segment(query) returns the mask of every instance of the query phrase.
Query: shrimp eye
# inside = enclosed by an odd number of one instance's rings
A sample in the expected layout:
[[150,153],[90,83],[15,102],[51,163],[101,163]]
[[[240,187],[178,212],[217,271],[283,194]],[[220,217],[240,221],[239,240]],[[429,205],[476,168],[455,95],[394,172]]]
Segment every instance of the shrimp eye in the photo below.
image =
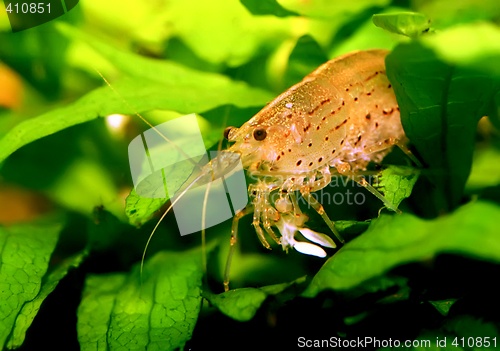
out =
[[253,136],[257,141],[261,141],[265,139],[267,135],[267,133],[265,129],[257,129],[253,132]]
[[235,127],[227,127],[224,131],[223,135],[226,140],[229,140],[229,135],[230,131]]

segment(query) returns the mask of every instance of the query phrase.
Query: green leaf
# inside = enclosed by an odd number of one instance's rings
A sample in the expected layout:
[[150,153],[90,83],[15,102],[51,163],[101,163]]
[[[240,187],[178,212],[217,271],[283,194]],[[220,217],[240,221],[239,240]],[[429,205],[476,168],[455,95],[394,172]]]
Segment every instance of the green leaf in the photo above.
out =
[[447,300],[428,301],[436,308],[436,310],[444,316],[448,315],[450,309],[457,300],[458,299],[449,299]]
[[377,178],[378,182],[375,187],[381,191],[386,199],[397,208],[404,199],[410,196],[414,185],[418,178],[420,171],[414,168],[408,167],[392,165],[382,171],[380,176]]
[[[85,39],[90,41],[118,66],[136,77],[126,78],[113,83],[112,89],[106,86],[94,90],[74,103],[20,123],[5,135],[0,141],[0,162],[21,147],[33,141],[57,132],[69,127],[92,120],[99,116],[104,116],[114,113],[132,114],[155,109],[173,110],[182,113],[204,112],[218,106],[228,104],[233,104],[240,107],[261,106],[272,99],[272,95],[263,90],[252,88],[241,82],[235,82],[224,76],[217,74],[196,71],[171,62],[160,62],[120,51],[100,42],[95,38],[91,39],[81,34]],[[78,32],[63,25],[63,31],[69,35],[78,36]]]
[[344,220],[338,220],[340,221],[335,221],[335,226],[337,230],[343,234],[352,234],[359,233],[365,230],[366,230],[370,223],[369,221],[359,222],[360,221]]
[[152,4],[148,3],[139,4],[130,0],[110,0],[104,6],[99,0],[90,0],[92,8],[86,3],[81,5],[89,11],[88,16],[103,17],[113,24],[108,30],[116,34],[116,26],[123,31],[131,31],[134,37],[140,37],[146,45],[153,43],[164,48],[167,44],[165,39],[174,37],[180,39],[201,59],[218,65],[235,67],[249,61],[254,56],[261,53],[263,48],[277,46],[279,42],[289,36],[293,27],[287,18],[282,19],[270,16],[253,16],[238,0],[219,0],[215,2],[207,2],[203,0],[191,0],[188,4],[183,0],[170,0]]
[[286,72],[285,73],[284,80],[285,86],[289,87],[301,81],[306,76],[328,60],[328,58],[319,44],[310,36],[306,35],[299,38],[295,46],[290,55]]
[[280,5],[276,0],[239,0],[252,14],[257,15],[273,15],[278,17],[297,16],[298,14],[294,12],[287,10]]
[[7,347],[12,349],[17,348],[22,345],[27,331],[37,314],[44,300],[57,286],[60,280],[66,276],[69,270],[78,267],[87,256],[88,252],[85,250],[65,259],[52,271],[44,276],[41,288],[36,297],[32,300],[26,302],[22,307],[18,315],[17,320],[8,343]]
[[0,162],[21,147],[31,142],[62,130],[71,126],[92,120],[100,116],[104,116],[114,113],[132,114],[154,109],[174,110],[183,113],[202,112],[218,106],[231,103],[236,105],[245,106],[262,105],[271,99],[270,95],[262,91],[251,88],[242,83],[233,82],[224,77],[216,75],[215,79],[210,78],[194,80],[189,84],[167,85],[154,81],[138,78],[125,78],[113,84],[114,91],[107,87],[103,87],[90,92],[76,102],[65,107],[53,110],[35,118],[30,119],[19,124],[6,134],[0,141]]
[[422,38],[422,44],[431,49],[443,60],[447,63],[476,70],[496,77],[496,79],[500,79],[500,65],[497,64],[500,60],[500,28],[496,25],[488,23],[473,23],[453,27],[433,35],[426,36]]
[[500,14],[500,8],[497,0],[484,0],[480,1],[472,0],[458,0],[454,1],[444,0],[434,0],[432,1],[412,2],[412,9],[425,14],[429,16],[438,28],[442,29],[462,23],[471,23],[485,21],[498,21]]
[[485,149],[478,149],[475,151],[473,163],[471,172],[466,184],[467,188],[475,190],[481,188],[497,186],[500,182],[500,150],[492,147]]
[[147,222],[153,215],[157,211],[169,200],[166,198],[147,198],[139,196],[133,188],[130,193],[126,199],[125,211],[131,225],[137,226],[141,226]]
[[197,319],[201,304],[201,279],[202,275],[201,256],[200,251],[187,251],[182,253],[160,252],[145,263],[142,278],[140,274],[140,268],[137,264],[130,273],[89,276],[86,281],[82,301],[78,309],[78,318],[77,329],[81,350],[99,350],[116,349],[139,350],[172,350],[183,347],[186,341],[190,339]]
[[232,290],[216,295],[207,295],[206,298],[224,314],[238,321],[247,321],[253,318],[255,314],[265,300],[267,296],[264,292],[256,288],[242,288]]
[[22,343],[26,331],[36,314],[43,300],[55,287],[60,279],[64,276],[67,270],[65,263],[56,271],[46,276],[50,258],[58,240],[61,229],[61,224],[54,222],[16,225],[6,228],[0,227],[0,346],[17,347]]
[[[484,337],[497,338],[495,343],[490,338],[490,345],[492,349],[498,345],[498,340],[500,336],[500,331],[497,324],[479,319],[469,315],[461,315],[449,320],[443,327],[443,329],[454,335],[465,338],[465,344],[461,345],[459,340],[459,346],[466,346],[467,348],[467,338],[475,338],[479,336]],[[489,348],[481,348],[486,350]]]
[[384,29],[390,32],[403,35],[414,38],[430,31],[430,20],[423,14],[412,12],[402,12],[398,13],[375,14],[372,18],[373,22],[376,26]]
[[[227,97],[221,97],[227,104],[232,103],[238,106],[245,107],[259,105],[268,101],[261,101],[270,97],[269,93],[261,89],[252,88],[240,82],[236,82],[221,74],[200,71],[192,69],[175,62],[163,60],[155,60],[129,52],[123,51],[116,48],[97,38],[68,25],[60,23],[58,29],[65,35],[73,39],[82,41],[91,47],[111,62],[122,71],[127,74],[135,77],[153,81],[167,85],[177,85],[179,90],[186,86],[199,89],[204,88],[205,90],[220,89],[225,90],[213,95],[214,99],[218,94],[223,94]],[[203,99],[196,99],[196,92],[191,92],[191,98],[202,102]],[[168,95],[169,91],[162,91],[162,94]],[[212,105],[215,107],[224,104],[220,103]],[[115,90],[121,93],[119,89],[115,87]],[[211,108],[203,108],[202,111],[207,110]],[[233,97],[234,101],[230,98],[226,96]],[[174,107],[172,110],[178,111]]]
[[109,0],[105,2],[97,0],[87,0],[78,4],[78,8],[82,11],[84,16],[92,21],[94,31],[111,32],[114,34],[108,38],[111,41],[122,43],[132,42],[137,43],[138,41],[151,47],[159,46],[166,40],[173,35],[173,29],[165,27],[165,17],[169,9],[166,2],[156,3],[148,2],[144,2],[139,5],[133,0]]
[[406,134],[432,172],[428,176],[436,187],[437,191],[434,196],[436,211],[445,211],[456,206],[460,201],[466,181],[470,171],[477,123],[486,111],[499,87],[499,81],[495,80],[489,75],[445,64],[430,50],[423,47],[418,43],[414,42],[409,44],[402,44],[386,57],[387,74],[392,83],[400,107],[402,123]]
[[344,239],[348,241],[358,236],[364,232],[368,228],[370,224],[370,220],[365,221],[343,220],[335,220],[335,227],[340,234]]
[[[389,32],[380,29],[375,26],[371,18],[367,18],[364,22],[355,25],[352,29],[352,33],[348,36],[344,38],[340,36],[339,40],[335,40],[335,43],[330,50],[329,57],[333,58],[356,50],[383,49],[392,50],[400,41],[400,37]],[[384,14],[402,10],[399,8],[390,7],[382,12]]]
[[213,294],[209,292],[204,292],[203,296],[212,304],[218,308],[224,314],[238,321],[243,322],[252,319],[266,298],[271,295],[277,295],[283,292],[293,286],[298,285],[304,282],[306,277],[302,277],[292,282],[266,286],[259,288],[247,288],[235,289],[219,294]]
[[215,3],[199,0],[191,0],[188,11],[184,0],[169,1],[168,17],[174,28],[177,36],[181,38],[198,56],[209,62],[226,65],[232,67],[236,67],[248,62],[251,58],[279,45],[281,41],[291,36],[292,29],[297,29],[295,18],[279,18],[272,16],[253,16],[238,0],[220,0]]
[[348,243],[326,262],[313,279],[311,283],[304,293],[305,297],[313,297],[325,289],[344,290],[353,288],[368,280],[386,273],[397,266],[417,261],[430,259],[441,253],[453,253],[490,261],[500,262],[500,242],[496,223],[487,219],[500,217],[500,207],[486,202],[478,202],[465,205],[450,214],[431,221],[422,219],[410,214],[405,214],[390,216],[385,214],[373,221],[368,230],[362,235]]
[[[177,150],[167,143],[163,143],[147,149],[148,157],[144,159],[144,163],[141,173],[145,178],[140,181],[131,192],[126,201],[126,213],[129,220],[130,224],[140,226],[149,220],[151,216],[165,204],[172,195],[177,193],[183,184],[188,180],[190,175],[194,173],[199,174],[197,166],[192,159],[183,159],[182,155],[178,150],[186,152],[194,147],[197,148],[190,138],[184,138],[173,142],[178,149]],[[150,160],[155,160],[160,164],[167,164],[172,165],[160,169],[151,174]]]
[[372,7],[384,6],[389,4],[390,0],[362,0],[349,2],[345,1],[317,0],[313,1],[293,0],[276,0],[280,5],[288,10],[293,11],[306,16],[318,18],[333,18],[338,16],[342,16],[355,14]]

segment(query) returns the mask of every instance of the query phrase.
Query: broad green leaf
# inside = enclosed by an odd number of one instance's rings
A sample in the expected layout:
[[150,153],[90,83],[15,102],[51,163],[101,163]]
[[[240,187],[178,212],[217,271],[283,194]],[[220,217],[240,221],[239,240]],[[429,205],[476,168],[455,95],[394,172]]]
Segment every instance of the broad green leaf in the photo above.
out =
[[335,226],[337,230],[338,230],[342,233],[358,233],[363,231],[366,230],[370,223],[369,221],[361,222],[357,221],[345,220],[338,220],[340,221],[335,221]]
[[[58,28],[62,33],[71,38],[83,41],[111,62],[122,71],[132,76],[165,84],[170,86],[175,85],[179,89],[188,86],[195,89],[206,90],[217,90],[217,94],[213,94],[214,99],[219,94],[223,94],[236,100],[233,102],[231,98],[220,97],[228,102],[226,104],[232,103],[237,106],[244,107],[260,105],[270,97],[269,93],[261,89],[252,88],[243,83],[234,81],[223,75],[217,73],[205,72],[192,69],[175,62],[163,60],[155,60],[132,53],[117,49],[96,37],[92,36],[73,27],[60,23]],[[195,99],[197,94],[196,90],[191,91],[191,99]],[[168,95],[169,93],[166,86],[161,94]],[[213,104],[212,108],[223,104]],[[201,111],[209,110],[211,108],[205,108]],[[122,91],[115,87],[116,92]],[[202,112],[200,111],[190,111],[193,112]],[[204,99],[196,99],[202,101]],[[178,109],[170,109],[176,111]]]
[[290,55],[284,78],[284,82],[285,86],[289,87],[301,81],[306,76],[328,60],[327,56],[318,43],[310,36],[306,35],[307,36],[300,37]]
[[445,300],[429,301],[436,309],[437,310],[444,316],[448,315],[450,309],[457,300],[458,299],[448,299],[450,300]]
[[370,220],[365,221],[343,220],[335,220],[335,227],[342,237],[343,238],[348,241],[358,236],[364,232],[368,228],[370,224]]
[[[478,348],[482,350],[497,349],[500,336],[500,330],[497,324],[479,319],[470,315],[460,315],[448,321],[442,328],[451,334],[459,336],[458,346],[464,346],[464,349],[468,349],[468,343],[467,345],[468,338],[485,337],[490,337],[490,347]],[[465,341],[460,340],[461,336],[465,338]],[[496,343],[491,339],[496,337]]]
[[127,196],[126,201],[125,211],[131,225],[137,226],[141,226],[147,222],[168,200],[167,198],[147,198],[139,196],[133,188],[129,195]]
[[430,169],[429,177],[436,187],[437,191],[434,198],[436,211],[445,211],[456,206],[461,199],[465,183],[470,171],[477,123],[486,111],[499,87],[499,81],[494,80],[490,75],[448,65],[439,60],[433,52],[416,42],[408,44],[402,44],[386,57],[387,74],[392,83],[401,111],[402,124],[408,137],[415,146],[419,154]]
[[348,291],[346,295],[349,298],[357,296],[361,296],[367,293],[379,293],[392,290],[395,293],[384,297],[377,302],[381,303],[385,303],[387,304],[410,299],[411,288],[408,285],[408,278],[401,276],[386,274],[368,280],[362,283],[355,288]]
[[[168,18],[178,36],[200,57],[209,62],[216,64],[222,64],[232,67],[238,66],[247,62],[253,57],[278,46],[281,41],[292,36],[294,28],[300,31],[307,29],[300,26],[300,22],[294,17],[284,18],[279,18],[272,16],[254,16],[237,0],[218,0],[214,2],[199,0],[175,0],[168,3]],[[185,10],[188,2],[189,10]]]
[[433,23],[439,28],[445,28],[462,23],[471,23],[483,21],[498,21],[500,14],[500,7],[497,0],[483,0],[479,1],[473,0],[435,0],[431,1],[416,1],[412,3],[412,9],[419,12],[424,13],[431,18]]
[[[141,225],[147,221],[151,216],[155,212],[172,196],[177,193],[183,184],[188,180],[189,176],[195,172],[199,175],[199,164],[195,160],[184,157],[185,153],[193,149],[197,150],[199,146],[192,142],[190,136],[173,141],[173,145],[164,141],[152,147],[147,148],[147,158],[145,157],[139,174],[135,174],[135,186],[126,200],[126,213],[132,225]],[[151,173],[151,160],[155,160],[156,164],[169,165]]]
[[472,169],[466,185],[468,189],[476,189],[500,185],[500,151],[496,148],[491,147],[486,149],[476,149],[472,166]]
[[23,341],[25,332],[31,323],[43,300],[54,288],[58,281],[65,275],[64,264],[59,268],[63,271],[55,272],[46,276],[50,258],[58,240],[61,229],[61,224],[54,222],[47,223],[27,224],[17,225],[6,228],[0,227],[0,338],[0,344],[2,348],[7,346],[12,347],[19,346]]
[[[82,300],[78,309],[78,317],[77,328],[79,341],[81,350],[105,350],[112,349],[108,343],[108,333],[111,332],[110,328],[111,317],[114,312],[117,296],[121,293],[127,282],[127,274],[109,274],[98,276],[89,276],[86,280],[85,290],[83,291]],[[131,310],[131,314],[135,310],[139,310],[139,305],[135,308]],[[148,330],[148,327],[142,329]],[[115,340],[109,340],[111,343]]]
[[224,314],[238,321],[243,322],[252,319],[262,304],[268,296],[280,294],[291,287],[303,283],[305,280],[305,276],[292,282],[266,286],[259,288],[245,288],[230,290],[220,294],[213,294],[209,292],[204,292],[203,296],[208,299],[210,303],[217,307]]
[[[204,112],[220,105],[232,104],[243,107],[260,106],[272,99],[272,95],[263,90],[252,88],[241,82],[235,82],[221,75],[196,71],[171,62],[158,62],[135,55],[123,53],[104,44],[100,43],[105,53],[109,55],[117,66],[123,65],[130,73],[140,75],[133,78],[126,78],[113,83],[112,89],[106,86],[94,90],[75,102],[64,107],[50,111],[40,116],[25,121],[17,125],[0,140],[0,162],[16,150],[26,144],[74,125],[86,122],[101,116],[117,113],[133,114],[155,109],[173,110],[182,113]],[[98,46],[98,40],[94,38],[93,43]]]
[[307,31],[307,25],[303,26],[299,19],[294,17],[279,18],[272,16],[254,16],[237,0],[218,0],[210,2],[202,0],[189,0],[189,11],[186,11],[186,0],[176,0],[169,3],[168,17],[178,37],[182,39],[198,56],[211,63],[232,67],[237,67],[249,61],[253,57],[270,52],[284,40],[293,36],[295,31],[302,32]]
[[142,278],[139,265],[134,266],[130,273],[89,276],[86,281],[82,301],[78,309],[78,318],[77,329],[81,350],[115,350],[119,349],[136,350],[171,350],[182,348],[186,341],[190,339],[201,307],[201,282],[202,272],[201,255],[199,251],[187,251],[182,253],[160,252],[145,263]]
[[17,348],[22,345],[27,331],[37,314],[44,300],[57,286],[60,280],[64,278],[70,269],[78,267],[86,257],[88,253],[87,251],[82,251],[61,261],[56,268],[44,276],[40,290],[34,299],[31,300],[24,303],[19,313],[11,336],[7,345],[8,348]]
[[325,289],[344,290],[353,288],[368,280],[386,273],[393,268],[408,263],[432,258],[441,253],[454,253],[479,259],[500,262],[500,240],[496,223],[488,218],[497,218],[500,214],[500,206],[485,202],[477,202],[464,205],[451,214],[431,220],[425,220],[406,213],[392,216],[384,215],[373,221],[367,231],[357,238],[348,243],[327,261],[313,279],[310,285],[303,294],[307,297],[313,297]]
[[157,2],[142,2],[139,7],[135,0],[109,0],[105,2],[97,0],[87,0],[79,3],[79,7],[86,18],[91,19],[94,30],[108,31],[114,33],[113,37],[109,39],[118,42],[141,41],[151,47],[156,47],[162,44],[162,42],[174,34],[172,29],[165,26],[168,8],[168,1],[161,0]]
[[[291,35],[293,26],[288,19],[281,19],[269,16],[253,16],[238,0],[220,0],[209,2],[201,0],[162,0],[152,3],[141,3],[139,7],[134,0],[109,0],[104,4],[97,0],[87,0],[81,6],[87,17],[93,19],[92,24],[95,28],[96,22],[104,31],[119,32],[112,39],[116,41],[133,42],[139,40],[142,45],[160,53],[168,46],[168,54],[171,55],[171,41],[167,43],[167,39],[179,39],[200,58],[205,61],[218,65],[236,66],[247,62],[255,55],[261,53],[264,46],[268,50],[279,43],[279,41]],[[121,34],[125,38],[115,38]],[[266,28],[265,32],[260,28]]]
[[238,321],[243,322],[252,319],[255,314],[265,300],[267,296],[264,292],[256,288],[242,288],[232,290],[216,295],[207,295],[206,298],[224,314]]
[[[394,34],[380,29],[375,26],[371,18],[367,18],[364,22],[357,25],[353,28],[352,34],[346,37],[341,41],[336,40],[329,53],[329,58],[334,58],[343,54],[358,50],[381,49],[386,49],[390,50],[400,42],[400,36]],[[399,8],[389,7],[381,13],[384,14],[402,10]]]
[[383,193],[386,199],[397,208],[404,199],[410,196],[414,185],[418,178],[420,172],[418,169],[407,167],[392,165],[382,171],[380,176],[377,179],[378,183],[374,186]]
[[239,0],[252,14],[257,15],[273,15],[279,17],[293,16],[297,16],[299,14],[287,10],[280,5],[276,0]]
[[338,16],[351,15],[373,7],[384,6],[391,2],[388,0],[362,0],[349,2],[345,1],[317,0],[308,1],[298,0],[276,0],[280,5],[286,9],[293,11],[306,16],[320,18],[327,18],[325,19],[333,18]]
[[166,183],[168,180],[168,189],[176,189],[171,193],[176,194],[183,184],[188,184],[188,176],[193,173],[193,165],[187,161],[178,163],[171,167],[167,167],[159,171],[155,172],[139,183],[137,187],[133,189],[127,197],[125,211],[131,225],[140,226],[147,222],[155,212],[159,210],[172,196],[167,189]]
[[443,60],[447,63],[476,70],[485,74],[492,75],[500,80],[500,66],[498,63],[500,60],[500,28],[496,25],[488,23],[473,23],[453,27],[433,35],[426,36],[422,38],[422,44],[431,49]]
[[430,20],[423,14],[412,12],[404,12],[400,13],[375,14],[372,18],[374,24],[379,27],[393,33],[400,34],[410,37],[417,37],[425,33],[428,33],[430,29]]
[[[289,36],[292,28],[289,20],[268,16],[253,16],[238,0],[219,0],[211,2],[200,0],[172,0],[170,1],[161,1],[153,7],[149,7],[155,12],[151,17],[158,30],[164,32],[168,36],[175,36],[181,39],[201,58],[209,62],[234,66],[240,65],[246,62],[266,45],[273,43],[277,44],[280,40]],[[148,17],[143,17],[147,31],[137,31],[143,36],[153,27],[146,22]],[[113,1],[114,6],[121,7],[121,1]],[[134,9],[138,7],[136,3],[129,3]],[[159,37],[156,32],[153,37]],[[146,6],[138,6],[142,9]]]

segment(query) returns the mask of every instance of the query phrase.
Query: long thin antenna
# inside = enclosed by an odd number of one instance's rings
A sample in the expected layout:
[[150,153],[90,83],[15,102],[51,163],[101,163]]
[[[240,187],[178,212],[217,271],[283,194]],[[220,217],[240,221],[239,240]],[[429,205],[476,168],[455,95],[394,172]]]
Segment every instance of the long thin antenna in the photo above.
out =
[[202,258],[203,272],[206,280],[207,276],[207,263],[206,242],[206,211],[208,200],[209,191],[210,191],[211,182],[208,182],[205,191],[203,203],[202,216],[201,230],[202,246],[201,251],[202,249]]
[[[204,196],[202,211],[202,220],[201,241],[202,259],[203,271],[205,279],[205,282],[208,286],[208,273],[207,275],[208,270],[207,266],[208,264],[206,246],[206,211],[208,202],[208,198],[210,187],[212,183],[208,181]],[[227,125],[230,110],[231,106],[226,106],[223,119],[222,126],[223,130]],[[221,138],[218,143],[217,148],[218,152],[222,149],[222,145],[223,139]]]
[[[203,171],[203,167],[198,163],[193,161],[189,155],[188,155],[179,147],[162,133],[136,110],[110,83],[106,78],[99,70],[95,69],[98,74],[101,78],[108,86],[122,101],[126,106],[130,109],[146,124],[152,129],[162,138],[168,143],[174,145],[180,153],[200,170]],[[153,230],[149,236],[141,258],[140,273],[141,287],[142,285],[142,280],[144,265],[145,258],[147,250],[154,235],[159,226],[163,220],[173,207],[196,182],[202,178],[205,174],[202,172],[199,176],[194,179],[187,187],[183,189],[179,196],[174,200],[160,218],[156,224]],[[205,267],[206,270],[206,264]]]
[[128,108],[132,110],[135,115],[136,115],[146,124],[152,129],[162,138],[168,143],[173,145],[183,156],[199,169],[201,170],[202,168],[197,162],[193,161],[189,155],[187,154],[178,146],[172,141],[164,135],[164,134],[148,121],[129,103],[123,97],[110,83],[99,70],[95,69],[98,74],[113,92],[117,95]]
[[160,218],[158,222],[157,222],[146,243],[146,245],[143,252],[141,260],[140,273],[141,279],[142,281],[142,276],[143,272],[144,262],[147,250],[154,234],[158,228],[160,224],[165,217],[175,205],[184,195],[200,178],[206,175],[202,173],[190,183],[170,205]]

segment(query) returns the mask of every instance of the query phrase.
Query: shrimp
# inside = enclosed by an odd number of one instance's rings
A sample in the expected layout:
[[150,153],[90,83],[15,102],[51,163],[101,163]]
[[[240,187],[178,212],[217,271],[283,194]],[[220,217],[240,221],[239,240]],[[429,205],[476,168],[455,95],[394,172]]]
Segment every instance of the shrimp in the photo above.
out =
[[[386,76],[384,60],[388,50],[370,50],[352,52],[327,62],[280,95],[239,128],[229,127],[225,129],[224,136],[232,145],[200,169],[201,173],[186,182],[180,196],[195,184],[205,183],[224,175],[234,166],[237,154],[244,168],[255,181],[247,187],[251,202],[234,216],[231,229],[230,248],[224,274],[224,289],[229,291],[229,279],[232,256],[237,242],[238,222],[242,217],[253,213],[252,224],[263,247],[270,249],[269,237],[286,251],[292,248],[301,253],[321,257],[328,255],[323,248],[336,248],[336,242],[328,235],[314,231],[306,226],[308,216],[302,212],[298,204],[298,194],[320,215],[340,244],[344,242],[325,210],[312,194],[326,187],[331,181],[333,175],[342,175],[354,180],[380,199],[388,209],[399,211],[365,180],[361,173],[366,170],[369,163],[380,163],[395,144],[412,157],[406,146],[407,142],[400,119],[399,109],[391,84]],[[299,232],[308,242],[296,239]]]
[[[398,210],[390,203],[359,174],[370,162],[379,163],[395,144],[409,154],[405,145],[407,141],[401,123],[398,105],[390,83],[385,73],[384,59],[388,52],[384,50],[355,51],[327,62],[279,96],[239,128],[228,127],[224,134],[228,141],[234,143],[227,151],[239,154],[244,168],[258,181],[248,187],[252,203],[233,218],[231,248],[236,244],[238,220],[244,215],[253,212],[253,222],[257,235],[264,247],[270,248],[265,233],[286,250],[293,248],[302,253],[323,257],[327,254],[320,246],[333,248],[337,246],[329,236],[314,231],[306,227],[307,216],[300,211],[295,193],[299,193],[322,218],[340,243],[344,242],[322,206],[310,193],[326,188],[334,173],[347,176],[366,188],[381,200],[388,209]],[[224,286],[228,291],[230,261],[226,266]],[[297,241],[295,235],[298,231],[312,243]],[[272,202],[270,195],[274,192],[277,198]],[[273,226],[279,230],[280,235],[274,231]]]

